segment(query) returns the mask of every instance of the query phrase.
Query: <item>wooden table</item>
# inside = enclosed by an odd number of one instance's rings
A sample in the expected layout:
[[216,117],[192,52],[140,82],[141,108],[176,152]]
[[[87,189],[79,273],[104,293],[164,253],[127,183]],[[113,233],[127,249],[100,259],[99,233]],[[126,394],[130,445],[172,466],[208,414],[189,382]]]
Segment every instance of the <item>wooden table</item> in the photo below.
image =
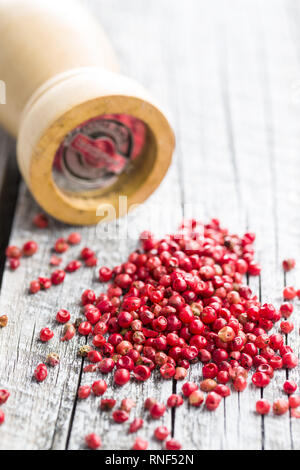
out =
[[[241,234],[248,229],[257,233],[258,258],[263,266],[262,276],[249,279],[250,286],[263,302],[280,304],[282,288],[287,284],[300,285],[300,4],[298,0],[185,0],[126,0],[88,0],[89,4],[109,32],[120,59],[122,71],[145,84],[170,110],[177,138],[177,148],[173,165],[161,187],[142,208],[130,216],[130,239],[102,240],[95,228],[81,228],[85,243],[96,249],[101,265],[113,266],[121,262],[136,245],[139,230],[150,227],[148,214],[154,205],[158,216],[151,226],[158,234],[173,231],[184,215],[206,220],[217,216],[230,230]],[[77,350],[85,341],[81,337],[67,344],[59,341],[61,330],[53,320],[60,306],[71,310],[73,318],[80,316],[79,296],[81,291],[92,285],[100,294],[101,288],[92,269],[85,268],[69,277],[63,285],[30,297],[27,292],[29,281],[49,272],[48,261],[51,247],[56,238],[73,230],[53,220],[49,230],[34,229],[31,221],[38,208],[20,180],[14,160],[14,143],[2,131],[0,139],[0,214],[1,273],[4,267],[4,250],[10,235],[10,243],[18,245],[29,239],[37,240],[40,248],[37,255],[23,262],[18,271],[4,270],[1,291],[0,313],[9,315],[9,325],[0,331],[0,388],[7,387],[12,395],[4,407],[7,422],[0,429],[0,449],[82,449],[85,433],[96,431],[102,436],[104,449],[129,449],[135,437],[127,435],[127,427],[113,423],[109,415],[98,411],[99,399],[77,400],[76,395],[79,384],[92,383],[95,376],[83,373],[84,360],[77,357]],[[288,415],[262,418],[254,413],[255,401],[261,396],[261,391],[250,386],[241,394],[233,392],[214,413],[182,407],[174,412],[167,411],[162,421],[182,443],[184,449],[300,449],[300,422]],[[136,398],[137,405],[133,415],[143,416],[143,398],[154,396],[164,400],[175,390],[180,390],[181,384],[156,378],[144,384],[130,383],[117,392],[111,384],[108,395]],[[34,368],[51,350],[61,355],[61,366],[51,370],[47,379],[42,385],[31,379]],[[273,382],[262,394],[270,400],[283,396],[281,389],[287,373],[280,370]],[[160,449],[160,444],[150,437],[158,423],[145,418],[145,425],[139,436],[150,438],[150,449]],[[287,341],[299,352],[299,302],[292,317],[296,328]],[[55,338],[45,346],[38,341],[38,332],[45,325],[55,328]],[[294,256],[298,262],[296,269],[284,276],[280,262],[287,256]],[[201,366],[190,367],[188,379],[198,381],[201,377]],[[287,374],[299,383],[298,369]],[[123,218],[118,224],[122,229],[127,222]],[[70,259],[71,251],[64,259]]]

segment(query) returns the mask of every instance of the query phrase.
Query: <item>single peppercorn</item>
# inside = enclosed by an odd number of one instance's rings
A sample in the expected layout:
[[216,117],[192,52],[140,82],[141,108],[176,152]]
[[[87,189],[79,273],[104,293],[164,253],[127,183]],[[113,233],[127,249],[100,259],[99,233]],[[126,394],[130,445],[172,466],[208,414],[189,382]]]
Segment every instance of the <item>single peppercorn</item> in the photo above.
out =
[[57,239],[54,245],[54,251],[58,253],[62,253],[66,252],[69,248],[69,246],[65,239],[64,238],[60,238],[58,239]]
[[49,221],[48,217],[44,214],[42,213],[38,213],[40,214],[36,214],[33,219],[33,224],[37,227],[41,229],[44,229],[48,227],[49,225]]
[[183,384],[182,389],[182,393],[183,393],[185,397],[189,397],[191,394],[193,392],[198,389],[198,387],[195,383],[191,382],[187,382]]
[[19,259],[22,255],[22,250],[16,246],[8,246],[6,249],[5,254],[7,258]]
[[157,437],[155,438],[162,441],[166,439],[170,433],[170,432],[166,426],[160,426],[156,428],[154,432],[154,436]]
[[132,448],[134,450],[145,450],[147,449],[149,444],[148,443],[147,441],[141,438],[137,437],[135,440],[135,441]]
[[122,386],[126,384],[130,379],[130,372],[126,369],[117,369],[114,376],[114,381],[117,385]]
[[51,275],[51,281],[53,285],[58,285],[62,283],[64,281],[65,277],[66,274],[64,270],[55,270]]
[[44,364],[39,364],[36,369],[35,368],[34,375],[35,377],[38,382],[41,382],[45,380],[48,374],[46,365]]
[[116,423],[122,423],[128,420],[129,418],[129,413],[123,410],[117,410],[113,412],[113,418]]
[[73,232],[71,233],[70,233],[67,240],[69,244],[74,245],[79,244],[81,241],[81,234],[77,232]]
[[193,406],[198,407],[203,403],[204,399],[204,394],[199,390],[195,390],[188,396],[189,404]]
[[261,399],[256,402],[256,410],[258,414],[265,415],[269,413],[271,406],[267,399]]
[[8,320],[8,316],[6,315],[1,315],[0,318],[0,327],[3,328],[7,326]]
[[171,440],[166,441],[165,445],[165,449],[168,450],[179,450],[183,447],[182,446],[177,440],[172,438],[173,439],[169,439]]
[[38,247],[37,243],[31,240],[27,242],[23,245],[22,252],[24,256],[29,257],[33,255],[37,252],[38,248]]
[[83,399],[85,399],[89,397],[91,392],[91,387],[87,385],[83,385],[79,387],[78,392],[78,398]]
[[52,339],[54,335],[53,331],[48,328],[43,328],[40,332],[40,340],[43,342],[47,342],[51,339]]
[[277,399],[279,400],[275,400],[273,404],[273,413],[277,415],[281,415],[286,413],[287,412],[289,408],[289,402],[283,399]]
[[53,367],[57,366],[60,362],[60,358],[58,354],[56,353],[49,353],[46,359],[46,363]]
[[297,389],[297,384],[292,380],[288,380],[284,382],[283,387],[284,392],[289,395],[294,393]]
[[76,332],[74,325],[67,323],[64,328],[64,334],[62,338],[61,339],[62,342],[71,340],[74,336]]
[[19,268],[20,266],[20,260],[16,258],[10,258],[9,261],[9,265],[10,269],[14,271],[15,270]]
[[90,448],[90,449],[95,450],[101,447],[102,443],[101,444],[101,439],[97,434],[93,433],[92,434],[88,434],[85,438],[86,445]]
[[115,405],[116,404],[116,400],[112,398],[106,398],[102,399],[101,400],[100,405],[100,409],[103,411],[108,411],[112,409]]
[[40,291],[41,287],[40,282],[36,280],[32,281],[31,281],[30,285],[29,290],[31,294],[35,294]]
[[1,389],[0,392],[0,405],[3,405],[8,399],[10,395],[10,393],[5,389]]
[[149,411],[152,418],[157,419],[158,419],[163,416],[166,410],[166,408],[164,404],[158,403],[154,403],[151,407]]
[[291,270],[294,269],[294,268],[296,264],[295,259],[291,258],[290,258],[283,260],[282,265],[285,272],[286,270],[286,272]]
[[95,396],[100,396],[104,394],[106,392],[107,388],[107,383],[103,380],[96,380],[92,385],[92,390]]
[[144,422],[143,419],[139,418],[135,418],[130,425],[129,430],[130,433],[134,433],[136,432],[143,427]]

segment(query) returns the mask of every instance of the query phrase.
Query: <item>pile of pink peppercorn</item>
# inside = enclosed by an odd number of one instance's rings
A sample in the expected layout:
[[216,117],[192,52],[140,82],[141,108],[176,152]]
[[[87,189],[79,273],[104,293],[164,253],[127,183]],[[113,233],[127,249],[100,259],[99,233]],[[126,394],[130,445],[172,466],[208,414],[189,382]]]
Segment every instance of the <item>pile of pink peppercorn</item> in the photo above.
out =
[[[69,341],[77,334],[88,337],[88,344],[80,349],[80,355],[85,357],[89,363],[83,371],[114,375],[114,383],[121,387],[131,380],[147,381],[156,369],[164,379],[184,380],[192,364],[201,362],[203,379],[200,383],[184,382],[181,395],[172,394],[164,405],[149,397],[144,403],[152,419],[160,419],[168,407],[179,407],[186,401],[195,408],[203,404],[210,412],[218,407],[222,399],[230,395],[231,387],[240,393],[248,386],[250,370],[252,385],[261,388],[268,386],[277,368],[292,369],[298,365],[298,359],[290,346],[286,345],[285,336],[295,328],[289,318],[293,312],[293,305],[290,301],[300,294],[294,287],[286,287],[283,292],[284,301],[278,310],[271,304],[261,304],[245,282],[245,275],[258,276],[262,268],[254,259],[254,233],[246,233],[242,238],[221,227],[217,218],[206,224],[193,219],[183,222],[177,233],[159,240],[150,232],[141,233],[139,248],[122,264],[113,268],[101,267],[99,271],[99,281],[108,285],[105,293],[97,294],[91,288],[82,292],[81,301],[85,322],[73,323],[69,312],[62,308],[56,315],[57,322],[65,325],[62,341]],[[29,291],[33,294],[65,281],[66,274],[80,269],[83,264],[93,268],[98,262],[95,251],[85,246],[77,259],[70,260],[64,269],[56,269],[50,276],[31,281]],[[273,402],[273,414],[280,415],[291,409],[291,416],[299,417],[300,396],[296,395],[297,385],[291,380],[287,380],[282,387],[289,400],[279,399]],[[61,238],[56,241],[50,261],[50,265],[59,266],[63,260],[56,255],[66,252],[70,246],[81,243],[80,233],[72,233],[67,239]],[[31,256],[39,249],[34,241],[29,241],[21,248],[7,247],[7,254],[11,268],[15,270],[22,255]],[[108,390],[104,378],[95,381],[92,386],[86,385],[79,386],[78,397],[85,400],[91,393],[101,397]],[[118,423],[126,422],[135,403],[129,398],[123,400],[120,406],[112,412],[112,419]],[[156,439],[165,441],[165,448],[170,450],[181,449],[180,443],[173,438],[168,440],[170,432],[165,426],[158,426],[154,434]],[[101,438],[95,434],[88,434],[85,442],[92,449],[101,448]],[[47,378],[47,364],[39,364],[34,373],[36,380],[42,382]],[[100,404],[101,411],[111,411],[116,405],[115,398],[102,398]],[[268,414],[271,406],[267,400],[261,399],[256,404],[257,414]],[[144,426],[142,418],[134,418],[128,432],[135,433]],[[47,343],[54,335],[53,331],[45,327],[40,331],[40,340]],[[33,221],[40,229],[48,226],[47,218],[39,213]],[[137,437],[132,449],[147,449],[149,442]],[[45,362],[52,366],[59,363],[59,355],[52,353]],[[296,266],[293,259],[283,260],[283,268],[286,272]],[[6,390],[0,390],[0,405],[10,396]],[[279,321],[281,334],[270,332]],[[4,420],[4,413],[0,409],[0,425]]]

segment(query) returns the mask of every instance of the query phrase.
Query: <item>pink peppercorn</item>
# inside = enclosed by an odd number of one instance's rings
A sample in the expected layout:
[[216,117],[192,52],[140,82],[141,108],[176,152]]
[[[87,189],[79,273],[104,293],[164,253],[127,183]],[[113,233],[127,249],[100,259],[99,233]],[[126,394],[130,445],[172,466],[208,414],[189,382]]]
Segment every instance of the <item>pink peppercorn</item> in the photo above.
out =
[[79,244],[81,241],[81,234],[77,232],[74,232],[69,235],[67,240],[69,244],[74,245]]
[[170,379],[175,376],[176,371],[174,365],[167,363],[160,367],[160,371],[161,375],[164,379]]
[[105,358],[100,362],[99,366],[99,370],[103,373],[106,374],[110,372],[114,369],[115,365],[115,362],[110,358]]
[[112,409],[115,405],[116,404],[116,400],[111,398],[106,398],[108,399],[101,399],[100,405],[100,409],[103,411],[108,411]]
[[117,385],[122,386],[126,384],[130,379],[130,372],[126,369],[117,369],[114,376],[114,381]]
[[112,270],[106,267],[101,267],[99,271],[99,278],[100,282],[107,282],[111,280],[112,276]]
[[8,399],[10,395],[10,393],[5,389],[1,389],[0,392],[0,405],[3,405]]
[[15,270],[19,268],[20,264],[20,260],[16,258],[11,258],[10,257],[9,262],[10,269],[14,271]]
[[143,365],[139,365],[135,367],[133,372],[134,374],[135,379],[139,381],[144,381],[148,379],[150,377],[151,373],[149,367]]
[[288,380],[284,382],[283,387],[284,392],[289,395],[294,393],[297,389],[297,384],[292,380]]
[[80,255],[83,260],[85,260],[91,257],[95,256],[95,255],[94,251],[87,247],[86,247],[81,250],[81,254]]
[[48,328],[43,328],[40,332],[40,340],[43,342],[47,342],[51,339],[52,339],[54,335],[53,331]]
[[71,273],[76,271],[81,268],[82,264],[79,260],[73,260],[68,263],[65,269],[66,272]]
[[242,376],[238,376],[233,382],[233,385],[235,390],[240,392],[244,391],[247,386],[247,382],[246,378]]
[[33,255],[37,252],[38,248],[38,246],[36,242],[32,241],[29,241],[24,244],[22,249],[23,255],[28,257]]
[[163,416],[166,410],[166,408],[164,404],[158,403],[154,403],[151,407],[149,411],[150,411],[151,418],[158,419]]
[[282,333],[287,334],[291,333],[293,331],[294,327],[293,323],[288,321],[282,321],[280,325],[280,330],[281,328]]
[[90,449],[95,450],[101,447],[102,443],[101,444],[101,439],[97,434],[93,433],[86,436],[85,439],[86,444]]
[[296,408],[300,406],[300,395],[290,395],[289,398],[289,407],[292,408]]
[[286,318],[290,317],[290,316],[293,312],[294,307],[292,303],[288,302],[284,302],[280,307],[280,312],[283,317]]
[[206,407],[209,411],[213,411],[213,410],[217,409],[221,401],[221,396],[218,394],[214,392],[211,392],[207,395],[205,403]]
[[262,372],[257,372],[253,374],[252,379],[252,383],[257,387],[261,387],[261,388],[265,387],[269,384],[270,380],[270,377],[266,374]]
[[107,388],[107,383],[103,380],[97,380],[99,381],[95,381],[92,385],[92,390],[95,396],[100,396],[104,394],[106,392]]
[[295,266],[296,264],[295,259],[291,258],[290,258],[283,260],[282,264],[284,271],[288,271],[292,270]]
[[76,332],[74,325],[67,323],[64,328],[64,334],[62,338],[61,339],[62,342],[71,340],[74,336]]
[[102,361],[102,357],[99,351],[93,350],[92,350],[87,353],[87,358],[90,362],[94,363],[98,363]]
[[291,352],[287,352],[289,353],[284,354],[282,358],[283,366],[289,369],[295,368],[298,364],[298,360],[297,356],[293,353]]
[[47,368],[45,364],[39,364],[36,369],[35,368],[34,375],[35,377],[38,382],[41,382],[45,380],[48,374],[47,372]]
[[98,262],[98,259],[94,256],[92,256],[86,259],[85,260],[85,265],[88,267],[93,267],[97,266]]
[[31,294],[35,294],[40,291],[41,288],[40,283],[39,281],[33,280],[35,281],[31,281],[30,285],[29,290]]
[[80,386],[78,390],[78,396],[80,399],[84,399],[88,398],[91,392],[91,387],[87,385],[82,385],[84,386]]
[[33,224],[37,227],[41,229],[44,229],[48,227],[49,225],[49,221],[48,217],[44,214],[43,213],[39,213],[38,215],[37,213],[33,219]]
[[200,382],[200,389],[205,392],[209,392],[214,390],[217,386],[217,382],[215,380],[211,379],[206,379]]
[[59,253],[63,253],[67,251],[69,249],[69,245],[68,244],[64,238],[60,238],[55,242],[54,247],[55,252]]
[[134,450],[145,450],[147,449],[149,444],[148,443],[146,440],[137,437],[135,440],[134,444],[132,448]]
[[55,266],[59,266],[62,262],[62,258],[57,257],[56,255],[52,255],[50,259],[50,265]]
[[116,423],[122,423],[128,420],[129,418],[129,413],[123,410],[117,410],[113,412],[113,418]]
[[62,283],[64,281],[65,277],[66,274],[64,270],[55,270],[51,275],[51,281],[53,285],[58,285]]
[[273,413],[277,415],[281,415],[286,413],[288,411],[289,407],[289,402],[283,399],[279,399],[273,402]]
[[220,396],[225,398],[231,394],[230,389],[228,386],[221,384],[219,384],[215,387],[214,392],[216,393],[220,395]]
[[195,383],[191,382],[187,382],[183,384],[182,389],[182,393],[183,393],[185,397],[189,397],[192,392],[198,389],[198,387]]
[[148,410],[150,410],[150,409],[153,405],[153,404],[157,403],[157,400],[156,399],[152,397],[148,397],[145,401],[144,404],[144,408]]
[[56,318],[57,322],[62,324],[66,323],[70,320],[71,316],[69,312],[65,309],[60,309],[57,313]]
[[171,394],[167,401],[167,406],[170,407],[178,407],[182,405],[183,403],[183,398],[179,395],[175,394]]
[[130,425],[129,430],[130,433],[134,433],[138,431],[138,430],[142,428],[144,422],[143,419],[139,418],[135,418]]
[[269,413],[271,406],[267,399],[261,399],[256,402],[256,410],[258,414],[265,415]]
[[170,432],[166,426],[160,426],[156,428],[154,432],[154,436],[157,437],[155,438],[162,441],[166,439],[170,433]]
[[39,277],[38,279],[40,286],[41,289],[45,290],[49,289],[52,285],[52,283],[51,279],[43,277]]
[[83,322],[79,324],[78,331],[81,335],[86,336],[87,336],[91,333],[92,329],[92,325],[88,322]]
[[57,366],[60,362],[60,358],[58,354],[56,353],[51,353],[47,355],[46,362],[48,364],[52,367],[53,367]]
[[291,300],[295,298],[297,294],[296,295],[296,291],[293,286],[292,288],[291,286],[289,287],[285,287],[283,291],[283,295],[284,299],[289,300]]
[[195,390],[190,394],[188,398],[189,400],[189,404],[193,406],[198,407],[202,404],[204,400],[204,396],[202,392],[199,390]]
[[166,450],[179,450],[183,447],[182,446],[178,441],[174,439],[169,439],[171,440],[166,441],[165,446]]
[[19,259],[22,255],[22,253],[21,249],[15,246],[8,246],[5,253],[7,258]]

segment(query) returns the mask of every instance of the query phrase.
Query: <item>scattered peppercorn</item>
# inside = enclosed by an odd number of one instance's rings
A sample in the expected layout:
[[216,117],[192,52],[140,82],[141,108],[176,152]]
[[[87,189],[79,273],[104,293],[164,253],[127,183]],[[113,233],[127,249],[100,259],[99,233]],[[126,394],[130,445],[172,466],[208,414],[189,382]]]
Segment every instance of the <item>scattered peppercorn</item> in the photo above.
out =
[[1,315],[0,318],[0,327],[3,328],[7,326],[8,320],[8,316],[6,315]]

